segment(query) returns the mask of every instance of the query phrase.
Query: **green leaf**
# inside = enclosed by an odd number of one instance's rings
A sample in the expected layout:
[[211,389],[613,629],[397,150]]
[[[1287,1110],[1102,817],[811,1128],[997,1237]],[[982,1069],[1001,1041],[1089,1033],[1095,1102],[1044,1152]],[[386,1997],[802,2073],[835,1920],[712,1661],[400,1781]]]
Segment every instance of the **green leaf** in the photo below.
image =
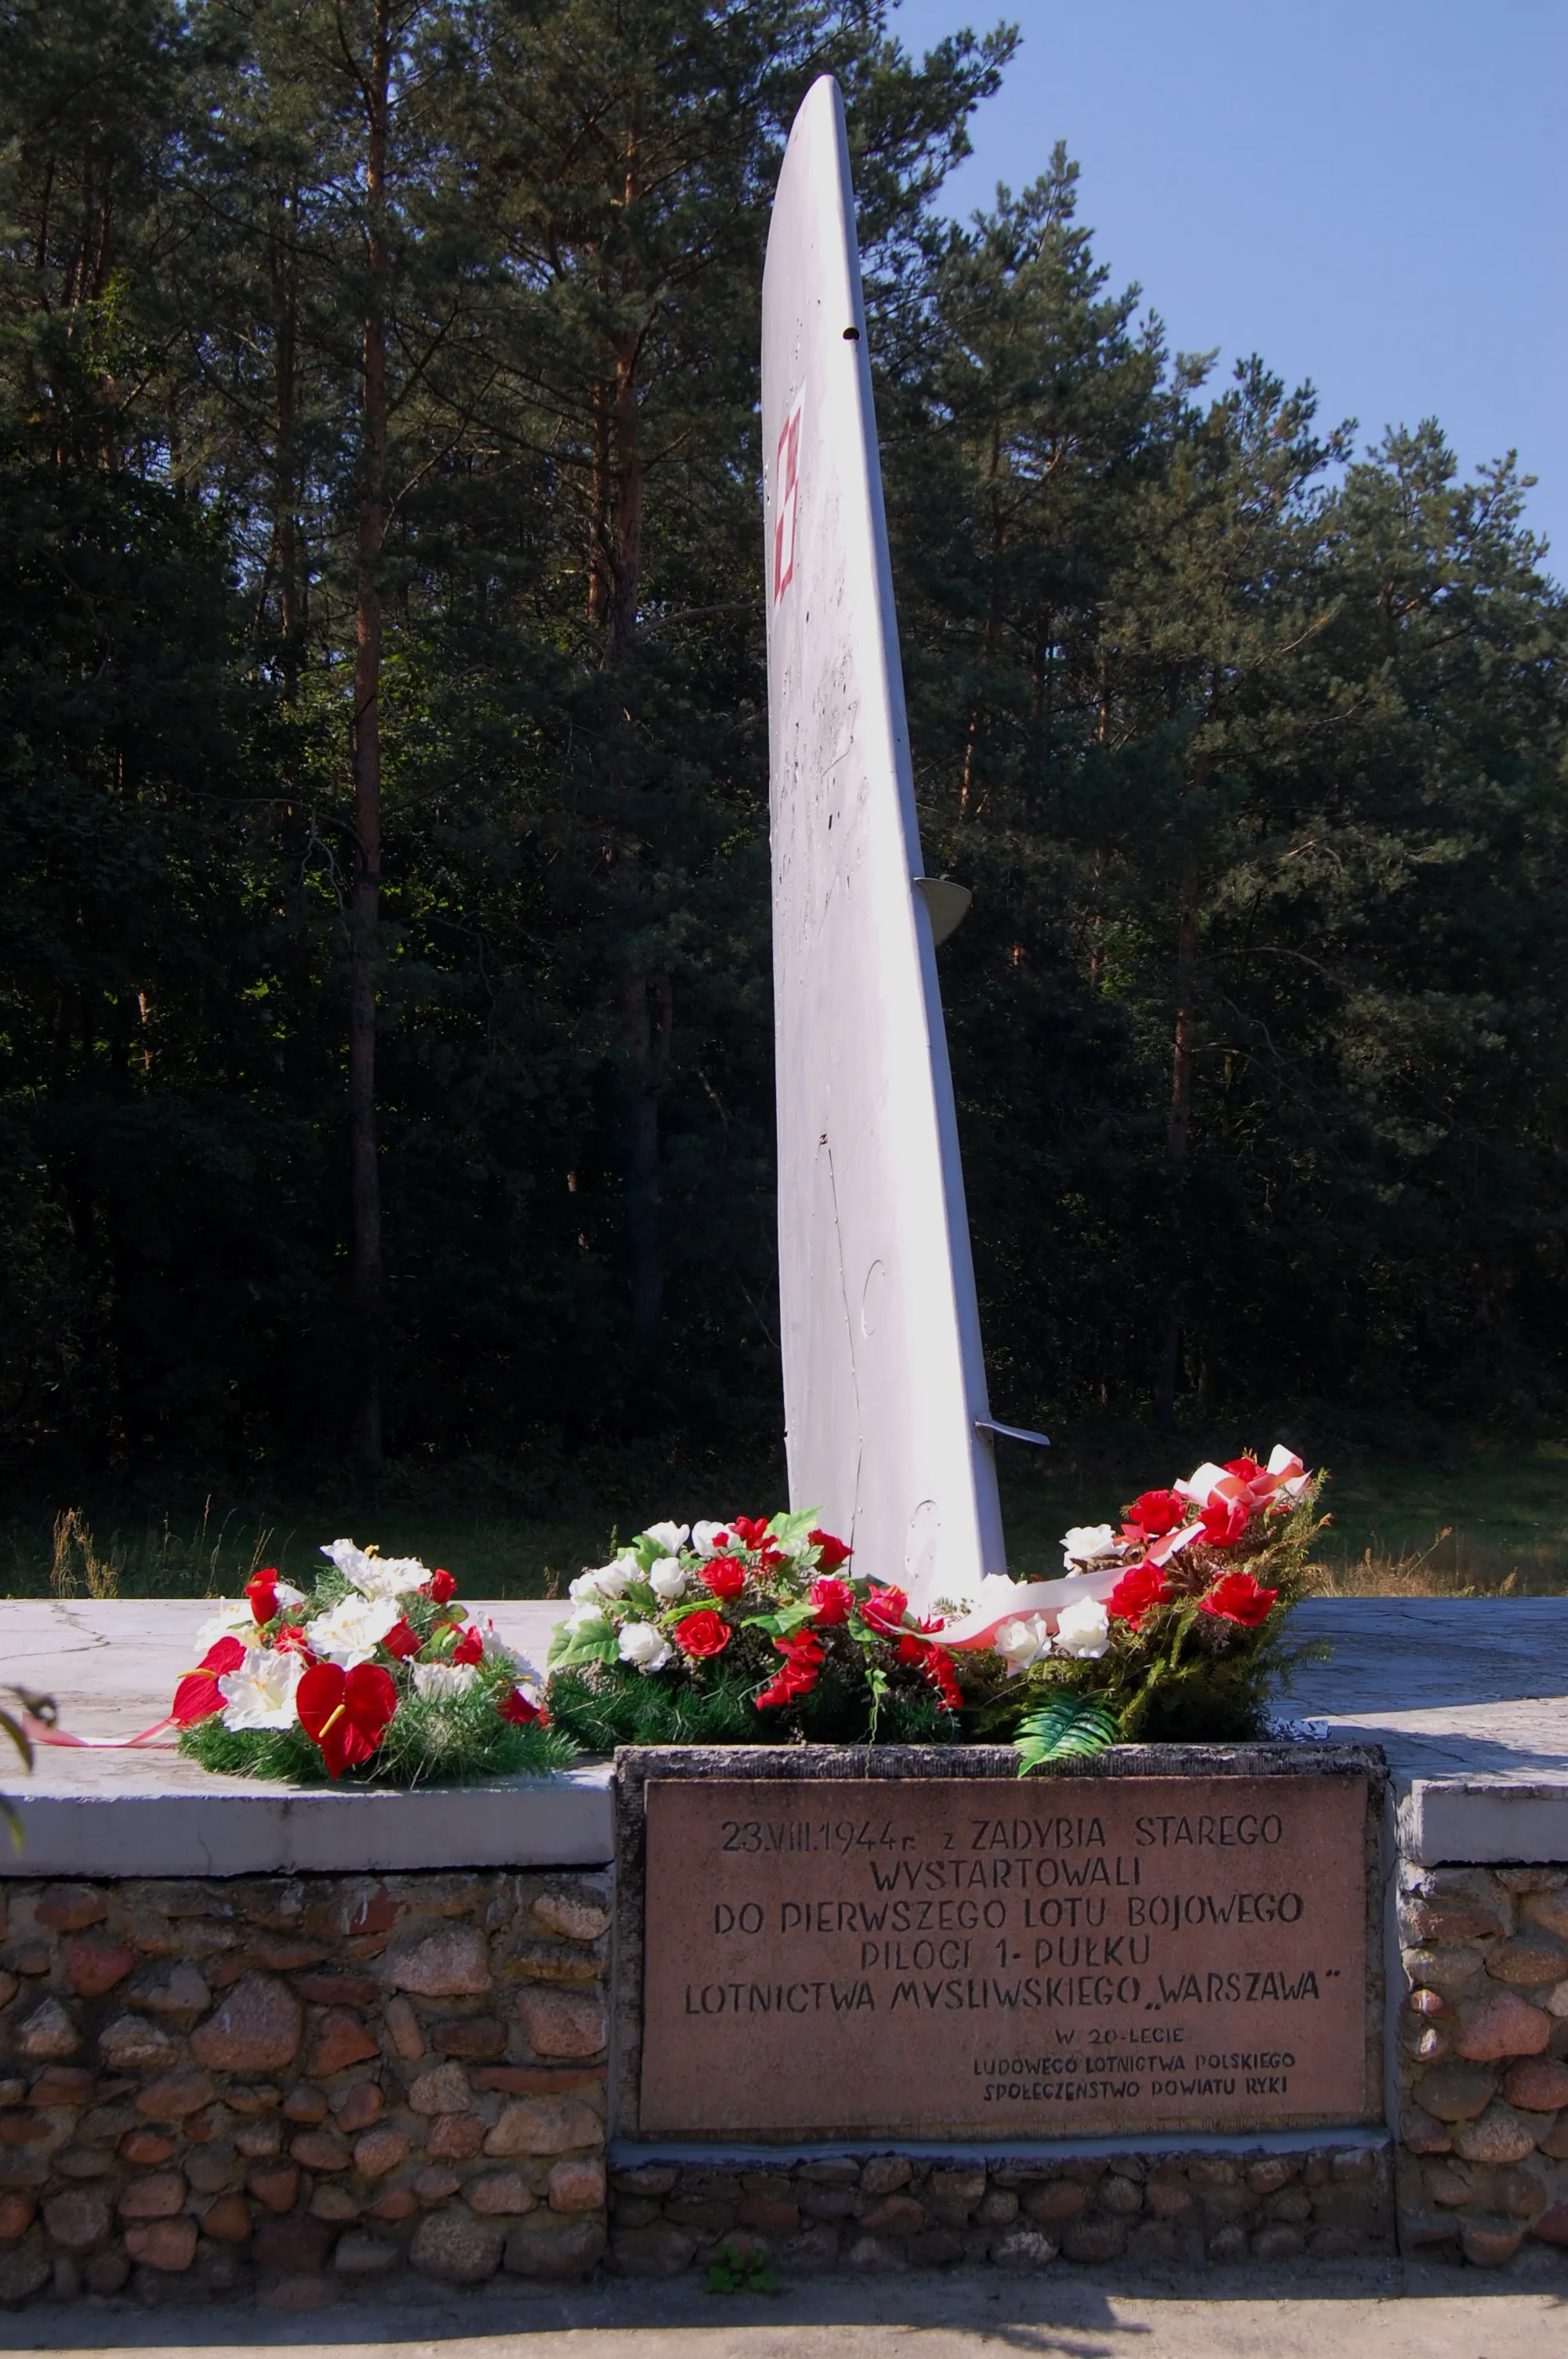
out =
[[1117,1721],[1105,1706],[1091,1697],[1060,1696],[1020,1723],[1012,1743],[1020,1757],[1019,1777],[1062,1760],[1094,1756],[1118,1741]]
[[774,1637],[788,1636],[815,1620],[818,1608],[809,1601],[803,1601],[781,1608],[773,1613],[747,1617],[741,1626],[747,1628],[759,1628]]
[[780,1511],[770,1519],[767,1529],[784,1554],[793,1555],[798,1553],[806,1544],[809,1532],[816,1527],[821,1510],[815,1509],[795,1512]]
[[550,1670],[592,1662],[611,1663],[618,1659],[619,1641],[617,1627],[607,1620],[597,1618],[573,1628],[563,1622],[553,1634],[546,1665]]

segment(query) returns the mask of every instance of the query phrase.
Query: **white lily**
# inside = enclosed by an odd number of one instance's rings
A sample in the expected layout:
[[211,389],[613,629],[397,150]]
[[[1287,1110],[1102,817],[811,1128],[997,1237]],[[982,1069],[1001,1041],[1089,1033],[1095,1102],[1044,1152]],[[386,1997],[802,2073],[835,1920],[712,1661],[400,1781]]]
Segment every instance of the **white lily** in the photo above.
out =
[[213,1600],[214,1610],[199,1627],[196,1634],[197,1644],[203,1653],[227,1636],[243,1636],[254,1632],[257,1625],[250,1600],[243,1598]]
[[463,1694],[472,1685],[477,1675],[477,1667],[470,1665],[453,1665],[436,1662],[428,1664],[415,1663],[412,1673],[414,1686],[420,1695],[430,1699],[442,1700]]
[[307,1666],[297,1652],[247,1647],[243,1662],[235,1671],[219,1676],[218,1688],[224,1700],[222,1724],[232,1730],[285,1729],[292,1725],[296,1717],[296,1690]]
[[1058,1616],[1054,1645],[1057,1652],[1076,1659],[1098,1659],[1108,1652],[1109,1645],[1108,1617],[1103,1601],[1087,1598],[1064,1608]]
[[383,1559],[359,1548],[351,1539],[341,1538],[322,1547],[320,1551],[367,1598],[395,1598],[419,1590],[431,1578],[428,1569],[416,1559]]
[[396,1599],[351,1596],[343,1598],[328,1614],[315,1618],[306,1625],[306,1638],[313,1653],[349,1669],[370,1659],[377,1645],[403,1616]]

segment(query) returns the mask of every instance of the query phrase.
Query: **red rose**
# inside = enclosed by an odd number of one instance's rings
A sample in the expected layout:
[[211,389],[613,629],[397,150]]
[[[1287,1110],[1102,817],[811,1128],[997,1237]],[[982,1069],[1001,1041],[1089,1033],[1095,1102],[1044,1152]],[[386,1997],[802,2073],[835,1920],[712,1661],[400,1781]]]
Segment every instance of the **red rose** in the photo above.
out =
[[549,1724],[549,1715],[546,1710],[535,1704],[515,1687],[498,1701],[497,1708],[501,1717],[513,1724],[523,1725],[536,1723],[542,1726]]
[[1128,1519],[1149,1540],[1158,1539],[1180,1526],[1185,1518],[1185,1503],[1172,1490],[1152,1490],[1141,1495],[1127,1512]]
[[722,1555],[710,1559],[699,1568],[699,1578],[714,1596],[722,1600],[731,1600],[740,1596],[744,1587],[746,1576],[745,1569],[736,1557]]
[[818,1550],[818,1569],[824,1574],[834,1574],[852,1555],[852,1549],[838,1538],[820,1528],[815,1528],[808,1533],[808,1541]]
[[847,1623],[854,1605],[854,1593],[849,1583],[841,1580],[828,1577],[815,1580],[810,1592],[810,1600],[816,1609],[814,1619],[816,1625],[826,1627],[841,1625]]
[[1130,1628],[1137,1629],[1148,1613],[1168,1601],[1172,1593],[1159,1567],[1145,1560],[1126,1571],[1106,1601],[1108,1619],[1125,1621]]
[[908,1608],[907,1593],[892,1586],[871,1590],[869,1597],[860,1606],[861,1618],[872,1629],[888,1636],[897,1636],[902,1629]]
[[1277,1600],[1278,1591],[1261,1588],[1250,1574],[1238,1570],[1222,1574],[1199,1602],[1200,1610],[1246,1627],[1256,1627],[1264,1623]]
[[446,1604],[456,1593],[457,1583],[454,1576],[445,1569],[438,1568],[423,1586],[421,1593],[428,1597],[438,1606]]
[[1259,1462],[1248,1456],[1244,1455],[1234,1461],[1227,1462],[1224,1470],[1226,1473],[1236,1477],[1249,1485],[1258,1480],[1264,1471]]
[[265,1625],[275,1617],[277,1612],[276,1586],[279,1576],[276,1568],[266,1568],[257,1571],[245,1585],[244,1593],[251,1603],[254,1615],[258,1625]]
[[1244,1535],[1250,1517],[1250,1507],[1246,1500],[1232,1500],[1217,1495],[1202,1509],[1200,1518],[1206,1542],[1210,1546],[1226,1547],[1235,1545]]
[[454,1665],[478,1665],[483,1658],[483,1635],[477,1625],[469,1624],[449,1658]]
[[739,1516],[732,1518],[732,1528],[744,1547],[753,1549],[762,1548],[769,1537],[766,1519],[758,1519]]
[[335,1780],[345,1767],[369,1759],[378,1748],[398,1704],[395,1681],[384,1669],[367,1662],[345,1672],[336,1664],[319,1663],[303,1674],[296,1692],[296,1707],[300,1723],[320,1749],[328,1772]]
[[700,1609],[682,1618],[672,1634],[678,1647],[692,1658],[700,1659],[716,1657],[729,1645],[732,1633],[730,1626],[714,1609]]
[[419,1654],[424,1642],[418,1634],[405,1618],[399,1620],[384,1636],[381,1643],[399,1659],[408,1659]]
[[177,1684],[169,1717],[184,1728],[222,1711],[225,1702],[217,1683],[220,1676],[238,1669],[247,1651],[240,1638],[231,1636],[219,1639],[202,1658],[199,1669],[183,1676]]

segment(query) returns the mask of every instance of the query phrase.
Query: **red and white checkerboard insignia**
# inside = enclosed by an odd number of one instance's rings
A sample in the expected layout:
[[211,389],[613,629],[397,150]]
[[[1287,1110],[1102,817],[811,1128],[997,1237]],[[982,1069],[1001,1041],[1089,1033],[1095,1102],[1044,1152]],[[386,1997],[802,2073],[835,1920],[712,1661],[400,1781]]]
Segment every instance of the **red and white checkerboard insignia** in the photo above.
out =
[[795,560],[802,404],[797,402],[779,434],[775,463],[773,558],[773,598],[780,601],[793,578]]

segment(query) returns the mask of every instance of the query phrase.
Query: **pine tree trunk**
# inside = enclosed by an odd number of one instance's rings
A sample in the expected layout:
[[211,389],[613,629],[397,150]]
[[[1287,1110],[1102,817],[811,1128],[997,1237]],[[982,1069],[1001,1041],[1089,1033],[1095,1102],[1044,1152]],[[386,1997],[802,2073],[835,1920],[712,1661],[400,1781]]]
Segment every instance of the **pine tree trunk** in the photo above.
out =
[[373,1484],[382,1467],[382,1234],[375,1102],[376,975],[382,825],[380,717],[383,618],[378,575],[384,533],[387,436],[387,253],[385,211],[390,49],[390,0],[376,0],[371,67],[365,92],[368,296],[363,329],[362,463],[358,524],[353,740],[355,819],[349,1039],[349,1128],[351,1199],[351,1280],[356,1366],[351,1444],[356,1472],[362,1483]]
[[1197,955],[1198,875],[1195,860],[1190,853],[1184,861],[1179,887],[1175,1014],[1173,1036],[1172,1087],[1167,1126],[1167,1207],[1170,1234],[1170,1265],[1166,1288],[1169,1310],[1157,1381],[1156,1418],[1162,1431],[1173,1424],[1182,1351],[1182,1234],[1180,1191],[1188,1153],[1191,1121]]

